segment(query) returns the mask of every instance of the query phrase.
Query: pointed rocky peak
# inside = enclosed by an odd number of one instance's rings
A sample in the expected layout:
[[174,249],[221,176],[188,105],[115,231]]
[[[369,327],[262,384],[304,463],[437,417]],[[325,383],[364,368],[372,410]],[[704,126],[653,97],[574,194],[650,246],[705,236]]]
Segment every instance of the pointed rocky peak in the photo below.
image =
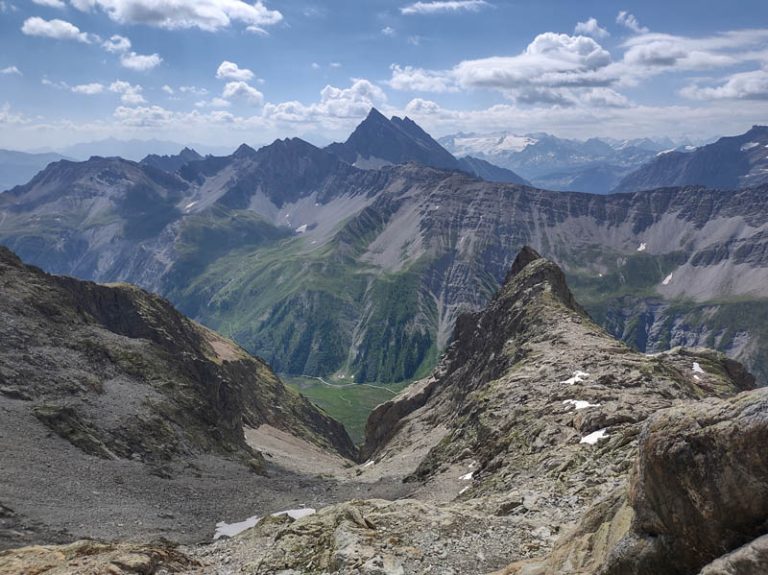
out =
[[256,150],[244,143],[243,142],[236,150],[232,155],[235,158],[244,158],[251,157],[256,154]]
[[526,244],[519,252],[514,261],[512,266],[505,277],[504,284],[508,283],[524,269],[529,264],[543,257],[531,247]]
[[197,151],[193,149],[188,147],[184,147],[178,155],[179,157],[184,159],[188,161],[194,161],[199,160],[204,158]]
[[388,119],[373,107],[365,120],[360,123],[344,144],[334,143],[326,149],[349,163],[364,167],[378,167],[388,164],[404,164],[412,162],[443,169],[461,169],[458,160],[410,119],[402,119],[395,117]]

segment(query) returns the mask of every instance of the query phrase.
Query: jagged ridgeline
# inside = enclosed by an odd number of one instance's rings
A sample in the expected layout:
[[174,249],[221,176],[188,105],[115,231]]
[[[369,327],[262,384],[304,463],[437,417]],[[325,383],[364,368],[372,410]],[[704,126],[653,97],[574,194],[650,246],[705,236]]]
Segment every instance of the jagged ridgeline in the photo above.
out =
[[[490,175],[453,156],[409,119],[389,119],[374,110],[346,142],[320,149],[299,139],[279,140],[257,151],[242,145],[232,156],[198,158],[189,149],[176,157],[150,157],[140,164],[109,157],[52,164],[27,184],[0,195],[0,241],[45,270],[100,281],[128,281],[164,295],[188,315],[236,340],[282,373],[346,377],[356,381],[389,382],[420,378],[433,368],[460,312],[479,309],[492,298],[520,246],[528,243],[562,265],[580,301],[598,323],[640,351],[655,352],[682,344],[714,347],[745,362],[763,382],[768,380],[768,215],[765,185],[730,192],[691,186],[609,196],[550,192],[526,187],[512,171],[500,178],[511,184],[478,179]],[[755,155],[750,134],[739,139],[735,153]]]

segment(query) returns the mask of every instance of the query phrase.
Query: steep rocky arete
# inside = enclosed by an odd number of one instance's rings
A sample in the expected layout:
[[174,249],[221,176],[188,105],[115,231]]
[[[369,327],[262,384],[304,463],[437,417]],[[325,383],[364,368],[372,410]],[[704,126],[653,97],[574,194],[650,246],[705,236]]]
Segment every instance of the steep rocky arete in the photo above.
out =
[[[768,436],[768,391],[754,388],[754,378],[735,362],[713,351],[678,349],[652,356],[635,353],[594,324],[574,299],[559,268],[527,247],[519,254],[500,291],[484,311],[459,318],[452,343],[436,371],[375,410],[368,422],[364,464],[333,470],[338,479],[374,483],[401,479],[408,490],[399,498],[348,500],[295,520],[287,516],[269,517],[235,538],[207,546],[177,549],[190,562],[182,566],[176,556],[169,561],[169,573],[355,573],[396,575],[436,573],[530,575],[581,574],[683,575],[764,573],[766,568],[765,538],[768,514],[768,457],[763,447]],[[30,550],[7,553],[3,558],[18,561]],[[110,547],[101,555],[107,563],[117,552]]]

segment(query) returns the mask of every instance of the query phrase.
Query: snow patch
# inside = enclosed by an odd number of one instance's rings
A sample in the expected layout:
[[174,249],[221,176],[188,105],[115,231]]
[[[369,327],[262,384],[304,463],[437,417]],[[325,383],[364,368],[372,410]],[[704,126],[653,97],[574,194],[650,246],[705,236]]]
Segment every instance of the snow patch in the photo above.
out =
[[568,399],[563,401],[563,404],[570,405],[574,406],[576,410],[586,409],[592,407],[600,407],[601,404],[592,404],[587,401],[570,399]]
[[667,276],[666,276],[664,280],[662,281],[662,285],[666,285],[665,286],[670,284],[673,278],[673,273],[671,273]]
[[471,481],[473,478],[473,472],[470,472],[466,474],[459,477],[460,480],[465,481]]
[[460,490],[459,495],[461,495],[470,489],[470,486],[466,486]]
[[599,440],[608,437],[607,432],[606,434],[607,429],[603,428],[588,435],[580,439],[580,443],[583,444],[595,445]]
[[694,373],[698,373],[703,374],[707,373],[705,371],[698,362],[693,362],[692,369]]
[[559,383],[563,384],[574,385],[574,384],[583,382],[587,378],[591,375],[583,371],[577,370],[573,372],[572,377]]
[[365,468],[369,467],[375,464],[375,461],[373,460],[371,460],[367,462],[361,467]]
[[755,142],[749,142],[744,144],[740,147],[741,151],[747,151],[756,147],[760,145],[759,143]]
[[646,243],[641,243],[639,247],[637,249],[638,252],[642,252],[646,251]]
[[186,205],[184,209],[187,210],[191,209],[194,206],[198,203],[197,201],[193,201]]
[[[216,528],[213,539],[217,540],[223,537],[233,537],[257,525],[262,518],[259,516],[252,516],[242,521],[229,524],[223,521],[216,524]],[[270,515],[274,517],[282,516],[286,515],[295,520],[315,514],[316,510],[313,508],[298,508],[277,512]]]
[[253,516],[242,521],[229,524],[223,521],[216,524],[216,530],[213,539],[217,540],[223,537],[233,537],[244,531],[253,527],[260,521],[261,517],[257,516]]
[[305,233],[307,230],[307,224],[302,224],[304,225],[299,226],[295,231],[300,234]]

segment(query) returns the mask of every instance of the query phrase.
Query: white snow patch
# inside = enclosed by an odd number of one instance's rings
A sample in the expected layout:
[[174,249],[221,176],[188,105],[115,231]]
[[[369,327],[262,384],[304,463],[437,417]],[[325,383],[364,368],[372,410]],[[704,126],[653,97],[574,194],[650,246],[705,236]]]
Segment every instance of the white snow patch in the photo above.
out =
[[371,460],[367,462],[361,467],[365,468],[369,467],[375,464],[375,461],[373,460]]
[[184,209],[187,210],[191,209],[194,206],[198,203],[197,201],[193,201],[186,205]]
[[701,381],[701,377],[698,375],[694,374],[693,378],[697,381]]
[[574,406],[576,410],[586,409],[592,407],[599,407],[600,405],[599,403],[595,404],[592,404],[587,401],[570,399],[568,399],[563,401],[563,404],[571,405]]
[[460,480],[465,481],[471,481],[473,478],[473,472],[470,472],[466,474],[459,477]]
[[641,252],[646,251],[646,243],[641,243],[637,249],[638,252]]
[[585,444],[594,445],[601,439],[608,437],[606,428],[603,428],[588,435],[584,437],[580,440],[580,443]]
[[705,371],[698,362],[693,362],[692,369],[694,373],[698,373],[703,374],[707,373]]
[[233,537],[244,531],[253,527],[262,519],[258,516],[253,516],[242,521],[229,524],[223,521],[216,524],[216,530],[213,539],[217,540],[222,537]]
[[[213,539],[217,540],[223,537],[233,537],[257,525],[262,518],[259,516],[253,516],[242,521],[229,524],[223,521],[216,524],[216,528]],[[314,508],[300,508],[281,511],[270,515],[276,517],[286,515],[295,520],[317,513]]]
[[577,370],[573,372],[572,377],[559,383],[563,384],[574,385],[574,384],[583,382],[587,378],[591,375],[583,371]]
[[755,142],[749,142],[744,144],[740,147],[741,151],[747,151],[756,147],[760,145],[759,143]]
[[300,233],[298,234],[305,233],[307,230],[307,224],[304,224],[295,229],[296,233]]
[[673,273],[671,273],[667,276],[666,276],[664,280],[662,281],[662,285],[666,285],[665,286],[670,284],[673,278]]
[[466,486],[460,490],[459,495],[461,495],[470,489],[470,486]]

